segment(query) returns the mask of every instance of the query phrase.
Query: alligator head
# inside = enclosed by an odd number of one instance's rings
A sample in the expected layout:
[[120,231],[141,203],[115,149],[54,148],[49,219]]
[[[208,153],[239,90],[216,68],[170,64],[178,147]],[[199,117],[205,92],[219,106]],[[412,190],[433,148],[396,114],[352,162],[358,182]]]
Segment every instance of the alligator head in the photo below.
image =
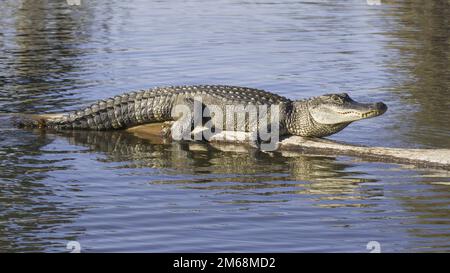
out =
[[386,112],[387,107],[383,102],[371,103],[360,103],[353,100],[345,93],[339,94],[328,94],[312,98],[306,101],[296,101],[294,104],[294,114],[291,120],[291,133],[295,135],[318,137],[327,136],[339,132],[352,122],[363,119],[375,117],[381,115]]

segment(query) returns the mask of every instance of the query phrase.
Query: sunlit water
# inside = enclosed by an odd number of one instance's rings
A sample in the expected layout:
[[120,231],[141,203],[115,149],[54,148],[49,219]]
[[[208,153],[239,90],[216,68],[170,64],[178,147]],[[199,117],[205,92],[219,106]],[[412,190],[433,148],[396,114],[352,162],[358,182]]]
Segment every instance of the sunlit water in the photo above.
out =
[[448,171],[418,169],[412,166],[363,161],[359,158],[281,153],[268,154],[233,146],[220,147],[198,143],[155,143],[120,132],[74,132],[50,133],[17,129],[11,125],[10,113],[43,113],[77,109],[94,101],[128,91],[163,85],[190,84],[228,84],[261,88],[295,99],[344,90],[358,101],[384,101],[390,108],[385,115],[353,124],[332,138],[357,144],[399,147],[450,148],[450,122],[449,5],[432,1],[399,1],[395,4],[367,5],[365,0],[339,1],[151,1],[82,1],[82,6],[69,6],[63,1],[7,1],[0,2],[0,214],[0,251],[41,251],[66,252],[67,241],[78,240],[83,251],[263,251],[277,252],[326,251],[365,252],[368,241],[379,241],[382,252],[450,251],[450,176]]

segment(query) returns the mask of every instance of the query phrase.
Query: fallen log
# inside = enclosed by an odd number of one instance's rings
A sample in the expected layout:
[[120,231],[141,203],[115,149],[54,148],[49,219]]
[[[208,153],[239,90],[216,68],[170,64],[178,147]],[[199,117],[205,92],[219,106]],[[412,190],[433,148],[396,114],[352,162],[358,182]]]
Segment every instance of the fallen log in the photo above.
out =
[[[420,167],[436,168],[450,170],[450,149],[417,149],[399,148],[377,147],[371,147],[356,145],[319,138],[306,138],[298,136],[290,136],[279,141],[277,151],[282,153],[287,151],[305,154],[340,155],[355,156],[365,159],[386,162],[405,164],[411,164]],[[229,131],[224,131],[210,138],[209,141],[215,144],[229,144],[248,145],[249,133]],[[161,124],[152,124],[137,127],[127,130],[140,138],[152,138],[161,136],[160,131],[163,125]],[[200,128],[193,131],[198,134],[205,129]]]
[[[399,148],[377,147],[371,147],[356,145],[319,138],[306,138],[298,136],[291,136],[280,140],[277,151],[283,152],[284,151],[298,152],[304,154],[340,155],[355,156],[367,159],[385,162],[390,162],[404,164],[412,164],[421,167],[437,168],[450,170],[450,149],[417,149]],[[244,143],[243,138],[248,136],[238,132],[231,132],[225,131],[210,139],[211,142],[239,142]]]
[[288,150],[297,151],[305,153],[318,153],[332,155],[343,155],[356,156],[384,162],[391,162],[405,164],[411,164],[422,167],[440,168],[450,170],[450,149],[418,149],[398,148],[376,147],[358,146],[345,143],[337,142],[325,139],[309,139],[296,136],[292,136],[285,139],[280,142],[280,150]]

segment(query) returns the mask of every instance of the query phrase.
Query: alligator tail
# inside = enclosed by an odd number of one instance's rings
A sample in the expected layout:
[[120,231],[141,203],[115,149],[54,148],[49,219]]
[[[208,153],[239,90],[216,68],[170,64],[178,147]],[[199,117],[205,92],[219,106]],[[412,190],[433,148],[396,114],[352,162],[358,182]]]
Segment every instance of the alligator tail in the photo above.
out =
[[53,122],[51,121],[53,120],[57,120],[61,118],[62,118],[63,114],[44,114],[40,115],[30,114],[14,114],[13,119],[14,124],[18,127],[21,128],[44,128],[49,127],[48,124]]
[[134,92],[128,93],[105,100],[99,101],[83,109],[69,113],[59,114],[37,115],[24,115],[16,122],[19,127],[38,128],[69,129],[102,130],[124,129],[143,124],[157,122],[167,121],[171,119],[171,112],[174,94],[158,90],[146,90],[144,91]]

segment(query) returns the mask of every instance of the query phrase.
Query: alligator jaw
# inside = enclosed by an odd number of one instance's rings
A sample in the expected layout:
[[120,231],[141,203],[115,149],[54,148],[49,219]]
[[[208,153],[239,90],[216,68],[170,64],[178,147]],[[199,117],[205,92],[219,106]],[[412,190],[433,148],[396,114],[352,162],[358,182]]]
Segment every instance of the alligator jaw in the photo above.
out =
[[354,108],[347,111],[337,111],[335,112],[339,115],[346,116],[352,116],[352,118],[357,120],[362,119],[370,118],[382,115],[383,114],[387,111],[387,107],[384,103],[380,102],[377,103],[373,104],[369,104],[355,103],[352,108]]
[[326,95],[316,98],[309,103],[308,110],[316,123],[328,125],[344,123],[348,123],[363,119],[375,117],[381,115],[387,111],[387,107],[383,102],[371,103],[360,103],[353,100],[346,94],[329,94],[331,95]]
[[387,105],[381,102],[379,102],[374,104],[364,105],[370,110],[368,110],[364,112],[359,112],[360,118],[361,119],[371,118],[374,117],[379,116],[383,114],[387,111]]
[[365,113],[362,113],[361,116],[362,119],[367,118],[375,117],[380,115],[384,113],[385,112],[383,112],[376,110],[372,110]]

